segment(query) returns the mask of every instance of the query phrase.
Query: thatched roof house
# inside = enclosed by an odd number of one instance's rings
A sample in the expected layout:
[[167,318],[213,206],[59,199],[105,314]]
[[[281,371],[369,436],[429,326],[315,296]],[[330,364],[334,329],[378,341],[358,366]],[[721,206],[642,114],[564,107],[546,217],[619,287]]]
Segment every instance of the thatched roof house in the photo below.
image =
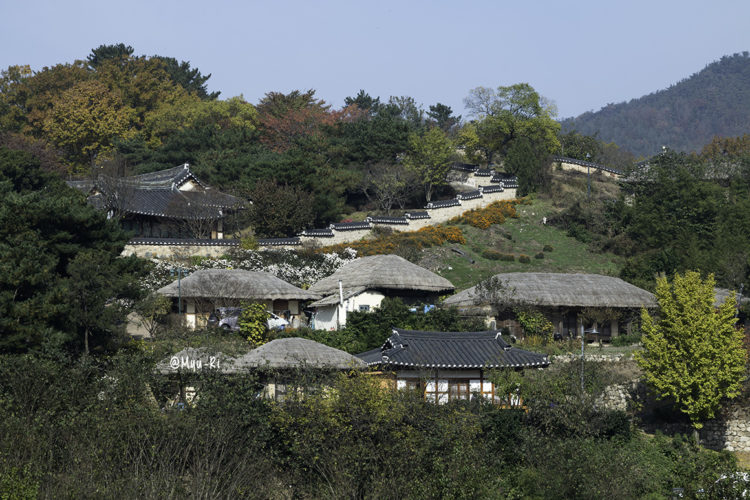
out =
[[367,366],[362,360],[348,353],[308,339],[294,337],[278,339],[272,341],[259,347],[236,359],[234,366],[239,370],[293,370],[304,369],[327,370],[338,370],[363,369]]
[[299,301],[320,299],[319,294],[299,288],[286,282],[267,272],[251,271],[236,269],[207,269],[197,271],[182,279],[159,289],[156,293],[175,298],[181,296],[185,304],[184,310],[187,314],[187,323],[195,328],[198,315],[206,316],[217,307],[237,306],[244,301],[265,302],[269,310],[279,315],[298,317],[300,314]]
[[[643,308],[651,309],[657,306],[654,295],[618,278],[593,274],[535,273],[502,273],[494,276],[481,284],[463,291],[445,300],[443,304],[447,307],[457,307],[465,314],[486,316],[489,321],[506,321],[505,325],[513,330],[515,325],[508,323],[508,309],[515,307],[531,307],[544,311],[555,326],[556,333],[576,336],[582,326],[588,327],[598,323],[597,328],[606,335],[618,335],[620,322],[624,322],[628,327],[633,314]],[[523,333],[517,327],[513,333]]]
[[[191,402],[195,396],[199,382],[193,374],[212,370],[228,375],[257,374],[263,387],[263,396],[282,401],[289,392],[306,392],[310,387],[325,384],[333,372],[364,370],[368,367],[364,361],[343,351],[304,338],[284,338],[274,340],[235,358],[201,348],[187,348],[159,362],[155,368],[158,373],[169,376],[179,383],[179,400],[185,403]],[[313,377],[300,377],[300,371],[312,372]]]
[[439,295],[455,290],[453,284],[445,278],[395,255],[376,255],[357,259],[341,268],[333,274],[315,283],[309,291],[323,295],[323,299],[309,305],[315,309],[315,327],[321,329],[333,329],[346,325],[346,312],[357,311],[367,311],[377,307],[386,296],[399,297],[408,302],[426,302],[436,300]]

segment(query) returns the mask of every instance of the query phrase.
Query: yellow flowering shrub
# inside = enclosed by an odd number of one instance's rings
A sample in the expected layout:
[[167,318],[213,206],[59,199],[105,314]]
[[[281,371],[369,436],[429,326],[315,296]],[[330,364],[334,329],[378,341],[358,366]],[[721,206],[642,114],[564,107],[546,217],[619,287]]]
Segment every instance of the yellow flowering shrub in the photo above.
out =
[[504,201],[496,201],[485,207],[471,210],[461,215],[450,220],[449,223],[454,224],[467,224],[480,229],[486,229],[495,224],[500,224],[504,223],[507,217],[516,218],[517,216],[515,205],[522,202],[519,200],[508,200]]

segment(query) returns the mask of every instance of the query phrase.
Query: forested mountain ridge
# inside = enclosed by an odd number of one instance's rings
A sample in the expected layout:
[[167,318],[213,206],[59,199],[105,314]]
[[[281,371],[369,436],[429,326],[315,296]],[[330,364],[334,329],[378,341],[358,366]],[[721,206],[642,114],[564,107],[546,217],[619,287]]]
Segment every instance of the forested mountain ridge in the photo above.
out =
[[687,152],[698,151],[715,136],[729,137],[742,135],[750,131],[750,53],[744,52],[725,57],[706,66],[703,70],[667,88],[639,98],[617,104],[609,104],[596,112],[587,112],[575,118],[568,118],[561,121],[563,132],[574,130],[585,135],[598,134],[598,138],[606,142],[613,142],[637,155],[650,156],[660,151],[663,145],[675,150]]

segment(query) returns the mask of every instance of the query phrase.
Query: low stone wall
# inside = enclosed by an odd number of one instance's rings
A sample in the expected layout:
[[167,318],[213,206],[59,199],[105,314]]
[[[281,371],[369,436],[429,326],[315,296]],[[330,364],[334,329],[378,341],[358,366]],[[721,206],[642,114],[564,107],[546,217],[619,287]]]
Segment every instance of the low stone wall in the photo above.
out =
[[227,253],[230,248],[238,247],[238,245],[217,244],[213,245],[208,244],[204,245],[160,245],[126,244],[126,245],[121,255],[126,256],[134,255],[144,258],[158,258],[162,259],[177,258],[186,258],[192,256],[215,257],[219,257]]

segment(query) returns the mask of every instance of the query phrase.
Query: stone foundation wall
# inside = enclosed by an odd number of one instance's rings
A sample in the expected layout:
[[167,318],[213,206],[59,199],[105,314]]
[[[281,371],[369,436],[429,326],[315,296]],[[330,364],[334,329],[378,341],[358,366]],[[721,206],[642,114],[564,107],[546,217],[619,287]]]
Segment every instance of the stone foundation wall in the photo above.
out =
[[121,256],[127,256],[134,255],[144,258],[158,258],[162,259],[177,258],[186,258],[192,256],[219,257],[227,253],[228,250],[234,246],[224,244],[220,245],[136,245],[126,244]]

